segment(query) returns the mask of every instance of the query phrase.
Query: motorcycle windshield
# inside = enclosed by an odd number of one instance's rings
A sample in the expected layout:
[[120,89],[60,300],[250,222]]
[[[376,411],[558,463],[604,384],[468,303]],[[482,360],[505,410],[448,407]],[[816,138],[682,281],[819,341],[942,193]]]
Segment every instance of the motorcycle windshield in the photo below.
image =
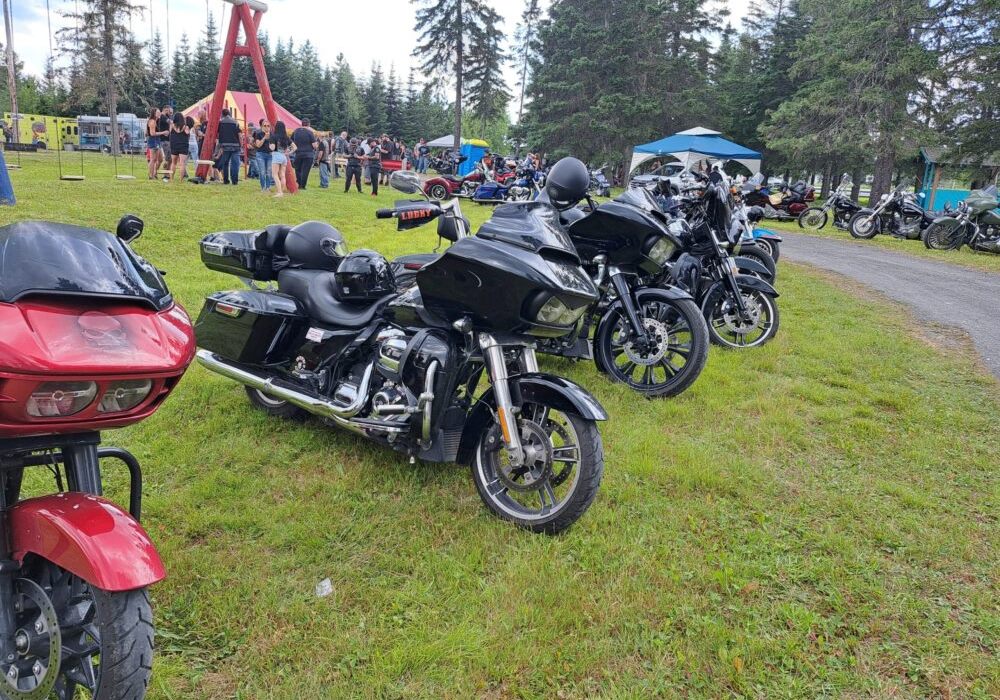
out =
[[569,236],[560,223],[558,211],[549,204],[540,202],[525,202],[499,206],[494,212],[492,217],[480,227],[476,236],[485,239],[501,241],[536,253],[546,250],[562,253],[578,259],[576,249]]
[[0,302],[12,303],[27,295],[42,294],[125,298],[147,303],[159,311],[173,303],[171,296],[158,272],[111,233],[94,229],[42,221],[23,221],[0,228]]
[[661,211],[659,206],[652,194],[645,187],[637,187],[626,190],[621,194],[614,198],[614,201],[636,207],[644,211],[654,213]]

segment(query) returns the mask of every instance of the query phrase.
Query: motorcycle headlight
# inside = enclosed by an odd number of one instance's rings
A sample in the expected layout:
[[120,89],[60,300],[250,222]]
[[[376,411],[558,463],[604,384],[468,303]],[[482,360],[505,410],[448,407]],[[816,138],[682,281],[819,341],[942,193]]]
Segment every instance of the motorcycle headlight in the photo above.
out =
[[148,395],[152,386],[152,381],[148,380],[127,380],[115,382],[109,385],[102,396],[98,411],[102,413],[122,412],[130,410],[140,404]]
[[29,397],[26,406],[26,411],[29,416],[40,417],[64,417],[73,415],[81,411],[91,404],[97,393],[97,384],[91,380],[80,382],[46,382],[39,384]]
[[647,257],[658,265],[663,266],[670,258],[676,250],[675,244],[668,237],[658,237],[653,243],[646,254]]
[[536,322],[546,325],[555,326],[573,326],[586,310],[586,304],[575,309],[571,309],[561,300],[555,296],[551,296],[539,309],[535,315]]

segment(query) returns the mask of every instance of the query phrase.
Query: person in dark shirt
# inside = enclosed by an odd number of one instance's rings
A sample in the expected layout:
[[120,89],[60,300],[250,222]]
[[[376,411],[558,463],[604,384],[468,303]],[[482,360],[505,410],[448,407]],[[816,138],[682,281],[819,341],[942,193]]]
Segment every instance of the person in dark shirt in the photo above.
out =
[[293,167],[295,171],[297,184],[300,189],[306,189],[308,178],[315,161],[315,151],[318,145],[315,134],[310,127],[310,120],[306,117],[302,122],[302,126],[294,130],[291,137],[294,148],[294,154]]
[[719,169],[718,165],[714,165],[709,176],[709,181],[713,184],[718,184],[722,183],[724,179]]
[[261,119],[259,123],[260,128],[252,134],[251,139],[256,150],[257,168],[259,176],[259,181],[262,191],[268,190],[272,185],[271,169],[272,161],[272,151],[269,142],[271,134],[271,130],[269,122],[265,119]]
[[[381,140],[378,145],[381,161],[393,160],[393,144],[387,134],[383,134]],[[382,180],[381,184],[388,184],[389,173],[383,168],[381,174]]]
[[362,161],[366,156],[357,138],[352,138],[349,143],[347,155],[347,164],[345,170],[345,193],[349,191],[352,178],[355,180],[357,191],[362,193],[361,182]]
[[223,180],[225,184],[237,185],[241,160],[240,153],[240,126],[232,116],[229,109],[223,109],[218,129],[218,143],[221,148],[222,153],[217,166],[223,176]]
[[322,136],[318,142],[318,149],[316,153],[316,161],[319,165],[320,175],[320,188],[325,189],[329,188],[330,173],[331,139],[327,136]]
[[415,150],[417,154],[417,164],[416,171],[419,173],[426,173],[428,165],[428,157],[430,152],[430,148],[427,144],[426,139],[421,138],[418,145]]
[[291,145],[291,140],[288,136],[284,123],[278,119],[274,126],[274,131],[268,142],[268,145],[272,155],[272,181],[276,190],[275,197],[283,197],[286,180],[286,172],[288,164],[287,152]]
[[167,164],[168,170],[172,155],[170,151],[169,139],[171,126],[173,119],[173,110],[171,106],[167,105],[162,108],[157,123],[157,134],[160,140],[159,145],[161,152],[161,159],[163,163]]

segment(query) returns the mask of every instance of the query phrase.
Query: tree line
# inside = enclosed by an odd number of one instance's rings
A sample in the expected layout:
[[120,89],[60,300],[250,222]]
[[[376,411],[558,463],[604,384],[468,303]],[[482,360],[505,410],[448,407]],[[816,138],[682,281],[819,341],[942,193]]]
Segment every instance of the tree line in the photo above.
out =
[[[914,173],[918,145],[950,145],[964,159],[975,161],[1000,150],[1000,14],[996,0],[755,0],[737,33],[726,11],[711,0],[554,0],[545,13],[537,0],[525,0],[517,29],[508,40],[499,29],[500,17],[485,0],[411,0],[417,8],[415,56],[421,77],[375,63],[359,76],[341,55],[332,66],[322,64],[314,45],[260,36],[273,94],[284,107],[324,129],[399,135],[407,141],[449,133],[483,137],[495,145],[542,150],[554,156],[570,153],[590,162],[628,163],[632,146],[696,125],[714,128],[731,139],[762,152],[768,172],[807,172],[873,174],[876,195],[901,173]],[[40,78],[19,76],[20,109],[55,114],[106,113],[113,97],[119,111],[143,112],[165,103],[185,107],[213,91],[220,61],[219,27],[211,13],[198,37],[183,36],[169,57],[159,34],[142,43],[129,30],[129,16],[143,9],[131,0],[82,0],[72,28],[59,33],[59,52],[70,64],[57,72],[51,59]],[[230,84],[232,90],[257,90],[249,58],[236,58]],[[516,85],[506,85],[502,69],[514,65]],[[516,117],[511,125],[507,108],[513,99]]]

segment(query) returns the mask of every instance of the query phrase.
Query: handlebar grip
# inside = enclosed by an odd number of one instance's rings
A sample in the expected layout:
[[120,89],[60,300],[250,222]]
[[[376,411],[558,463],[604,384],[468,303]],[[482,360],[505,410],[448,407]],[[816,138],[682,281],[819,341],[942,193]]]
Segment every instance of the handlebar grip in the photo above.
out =
[[376,218],[381,219],[394,218],[396,215],[396,210],[392,209],[380,208],[375,213]]

